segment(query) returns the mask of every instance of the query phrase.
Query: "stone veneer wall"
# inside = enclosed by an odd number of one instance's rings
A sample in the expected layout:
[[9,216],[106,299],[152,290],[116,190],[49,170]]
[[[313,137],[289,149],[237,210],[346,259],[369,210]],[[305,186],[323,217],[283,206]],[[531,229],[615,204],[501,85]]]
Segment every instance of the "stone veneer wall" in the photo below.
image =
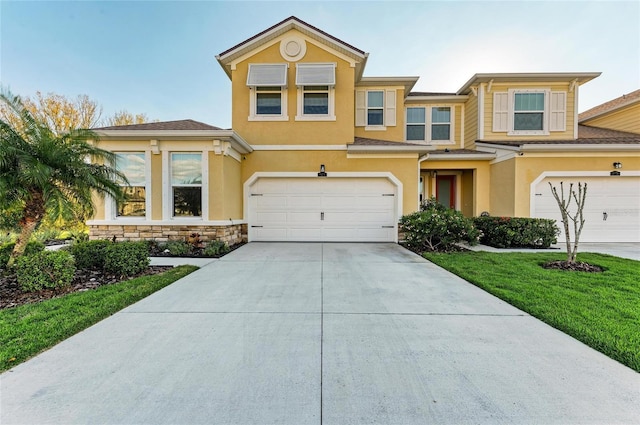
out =
[[89,225],[89,240],[107,239],[111,240],[115,236],[117,241],[155,240],[161,242],[172,240],[183,240],[193,233],[198,233],[203,241],[218,240],[224,241],[230,246],[239,243],[247,241],[247,224],[239,224],[235,225],[212,226],[194,225]]

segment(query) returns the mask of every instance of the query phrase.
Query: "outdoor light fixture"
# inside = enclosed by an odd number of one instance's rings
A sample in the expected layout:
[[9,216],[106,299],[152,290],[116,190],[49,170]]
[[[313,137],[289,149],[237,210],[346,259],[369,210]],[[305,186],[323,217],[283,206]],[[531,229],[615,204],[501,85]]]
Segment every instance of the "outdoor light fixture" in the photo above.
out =
[[325,171],[325,166],[326,165],[322,164],[320,166],[320,172],[318,173],[318,177],[326,177],[327,175],[327,173]]
[[617,169],[621,169],[622,167],[622,163],[620,162],[614,162],[613,165],[614,168]]

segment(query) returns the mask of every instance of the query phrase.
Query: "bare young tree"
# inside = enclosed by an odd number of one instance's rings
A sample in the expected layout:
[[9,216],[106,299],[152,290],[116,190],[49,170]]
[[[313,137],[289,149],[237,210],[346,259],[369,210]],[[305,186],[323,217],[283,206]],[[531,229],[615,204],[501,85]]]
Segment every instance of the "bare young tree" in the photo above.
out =
[[[578,183],[578,191],[574,190],[572,182],[569,186],[568,200],[565,196],[563,182],[560,182],[560,195],[554,186],[549,182],[552,193],[559,207],[561,214],[564,230],[567,255],[567,263],[575,263],[578,249],[580,236],[585,222],[583,212],[587,191],[587,183]],[[569,220],[573,221],[574,238],[573,249],[571,245],[571,238],[569,224]],[[573,199],[576,204],[576,210],[574,214],[571,214],[570,207]]]

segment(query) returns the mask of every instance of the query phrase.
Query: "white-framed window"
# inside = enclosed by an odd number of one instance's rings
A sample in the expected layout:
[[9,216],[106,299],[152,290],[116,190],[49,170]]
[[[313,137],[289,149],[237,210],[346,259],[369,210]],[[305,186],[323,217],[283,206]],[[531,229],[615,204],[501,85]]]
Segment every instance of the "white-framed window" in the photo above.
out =
[[367,117],[366,126],[384,126],[384,91],[380,90],[376,90],[372,91],[367,91],[367,101],[366,105],[367,111]]
[[426,141],[426,107],[408,107],[406,110],[406,141]]
[[431,124],[430,141],[451,141],[451,107],[431,107]]
[[122,188],[125,196],[125,200],[118,202],[113,201],[113,212],[106,215],[115,218],[145,218],[149,210],[150,203],[147,195],[150,191],[149,184],[149,161],[145,152],[115,152],[115,168],[119,171],[124,174],[128,181],[128,184],[123,181],[118,182]]
[[511,89],[506,92],[495,92],[493,98],[493,132],[505,132],[509,135],[547,135],[552,131],[566,131],[566,92],[556,92],[549,89]]
[[199,152],[171,152],[169,160],[171,201],[171,216],[175,218],[182,217],[202,217],[203,205],[203,153]]
[[386,127],[392,126],[396,126],[396,89],[372,89],[365,90],[363,89],[356,90],[355,107],[356,105],[355,124],[358,127],[365,127],[365,130],[386,130]]
[[287,73],[288,66],[285,62],[281,64],[249,64],[249,70],[247,78],[247,85],[250,90],[250,110],[249,121],[281,121],[288,120],[286,99]]
[[328,121],[335,120],[335,71],[336,63],[303,63],[301,64],[296,64],[297,110],[296,120],[301,121]]
[[420,141],[429,143],[446,144],[454,142],[452,133],[453,125],[453,112],[451,106],[431,106],[427,107],[406,107],[406,133],[405,137],[406,141],[411,142]]

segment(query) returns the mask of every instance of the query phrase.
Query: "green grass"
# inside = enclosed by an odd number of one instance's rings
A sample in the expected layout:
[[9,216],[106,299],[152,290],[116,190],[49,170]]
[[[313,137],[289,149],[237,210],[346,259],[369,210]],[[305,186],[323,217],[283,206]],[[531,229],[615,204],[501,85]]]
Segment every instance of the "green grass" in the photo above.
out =
[[60,298],[52,299],[35,304],[25,305],[0,311],[0,371],[6,370],[49,348],[137,301],[170,284],[196,270],[195,266],[180,266],[159,275],[145,276],[116,284],[101,287],[90,291],[73,293]]
[[541,264],[551,260],[565,260],[567,255],[554,253],[510,253],[463,252],[447,254],[425,253],[426,258],[492,294],[633,369],[640,373],[640,262],[606,255],[585,253],[578,254],[578,260],[603,267],[605,271],[601,273],[591,273],[542,269]]

